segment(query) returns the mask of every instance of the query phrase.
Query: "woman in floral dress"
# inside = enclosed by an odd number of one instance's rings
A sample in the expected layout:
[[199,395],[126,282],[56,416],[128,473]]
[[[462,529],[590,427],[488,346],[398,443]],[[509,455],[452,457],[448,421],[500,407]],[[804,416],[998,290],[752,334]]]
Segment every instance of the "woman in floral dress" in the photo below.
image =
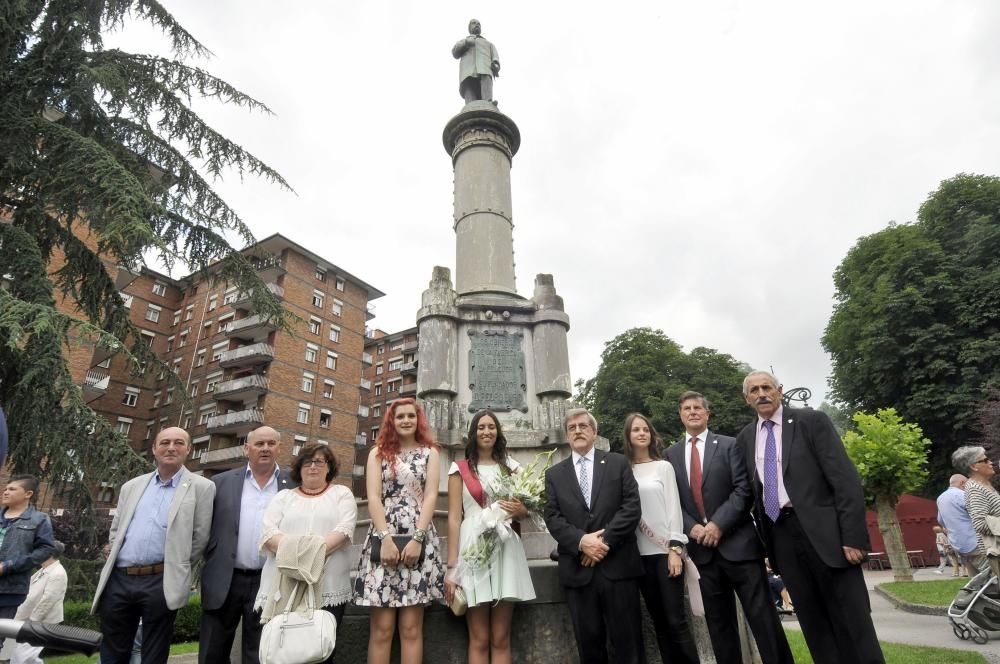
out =
[[[512,660],[510,637],[514,603],[534,599],[535,595],[523,545],[519,536],[515,534],[501,544],[500,550],[487,569],[459,571],[461,550],[475,541],[477,531],[475,524],[484,507],[489,503],[489,483],[500,474],[518,472],[521,466],[507,454],[507,442],[496,414],[484,409],[474,415],[470,424],[464,462],[454,462],[449,469],[449,512],[448,571],[445,582],[445,599],[450,603],[457,587],[461,585],[468,603],[467,618],[469,641],[467,660],[469,664],[509,664]],[[499,505],[515,519],[527,518],[529,512],[521,502],[501,500]],[[466,474],[473,487],[471,491],[467,483]]]
[[[432,520],[438,492],[440,461],[437,446],[431,438],[423,412],[414,399],[404,398],[393,402],[387,409],[376,444],[369,455],[366,467],[366,481],[372,525],[363,548],[355,588],[355,604],[371,607],[368,664],[388,664],[398,616],[402,664],[422,663],[423,645],[422,632],[424,606],[433,600],[441,598],[444,570],[437,536]],[[390,535],[407,535],[412,537],[400,552]],[[379,545],[379,562],[372,563],[372,548]]]

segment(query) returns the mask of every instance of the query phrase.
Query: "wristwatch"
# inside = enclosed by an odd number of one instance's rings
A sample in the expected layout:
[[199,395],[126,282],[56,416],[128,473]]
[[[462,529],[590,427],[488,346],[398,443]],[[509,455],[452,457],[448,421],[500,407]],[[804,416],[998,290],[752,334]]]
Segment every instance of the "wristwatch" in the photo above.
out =
[[669,547],[670,551],[682,556],[684,555],[685,551],[684,547],[679,545],[673,545]]
[[375,530],[374,535],[380,539],[384,539],[389,536],[389,532],[390,531],[386,530],[381,531]]
[[426,529],[421,528],[417,528],[414,532],[412,539],[417,542],[423,544],[426,538],[426,533],[427,535]]

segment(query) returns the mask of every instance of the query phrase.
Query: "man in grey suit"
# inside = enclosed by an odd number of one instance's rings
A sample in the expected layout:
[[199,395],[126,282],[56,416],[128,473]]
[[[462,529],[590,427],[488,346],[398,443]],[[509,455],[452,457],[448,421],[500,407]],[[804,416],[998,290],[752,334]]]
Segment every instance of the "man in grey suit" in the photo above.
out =
[[144,664],[161,664],[167,661],[176,612],[187,603],[192,581],[192,569],[200,560],[207,543],[211,524],[215,483],[187,470],[184,465],[191,448],[189,435],[182,428],[172,427],[158,432],[153,445],[156,470],[128,481],[121,488],[117,510],[110,529],[109,555],[101,573],[92,608],[100,617],[100,630],[104,636],[101,648],[102,664],[125,664],[129,661],[133,640],[141,617],[143,625],[142,660]]
[[707,622],[718,664],[739,664],[743,663],[734,597],[739,598],[755,638],[763,664],[795,664],[773,602],[764,563],[763,549],[750,517],[752,493],[742,452],[734,438],[717,434],[708,430],[710,407],[707,399],[699,392],[687,391],[679,399],[679,414],[686,431],[684,438],[667,450],[666,455],[675,471],[686,533],[689,537],[688,554],[698,569]]
[[265,559],[260,550],[263,517],[267,506],[278,491],[296,486],[287,470],[278,467],[277,458],[280,448],[280,435],[273,428],[265,426],[250,432],[244,447],[248,463],[212,477],[216,487],[212,526],[205,554],[205,564],[202,576],[202,617],[199,653],[200,664],[212,664],[228,660],[237,628],[242,618],[242,661],[246,664],[255,664],[259,661],[258,650],[262,630],[259,613],[253,610],[259,588],[261,572]]

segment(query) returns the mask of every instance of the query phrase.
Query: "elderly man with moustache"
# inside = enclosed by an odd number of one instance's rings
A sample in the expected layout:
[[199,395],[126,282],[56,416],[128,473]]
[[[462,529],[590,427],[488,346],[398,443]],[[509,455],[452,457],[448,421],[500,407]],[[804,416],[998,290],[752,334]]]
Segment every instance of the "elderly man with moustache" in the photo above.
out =
[[707,398],[696,391],[683,392],[679,400],[679,415],[686,431],[684,437],[666,451],[666,457],[673,464],[677,480],[685,531],[689,535],[688,554],[698,569],[707,622],[718,664],[743,664],[738,626],[735,597],[739,597],[764,664],[795,664],[773,601],[764,562],[764,553],[750,516],[752,494],[742,451],[734,438],[717,434],[707,428],[711,412]]
[[861,566],[870,545],[865,517],[865,504],[860,478],[828,416],[817,410],[783,408],[781,384],[769,372],[753,371],[744,380],[743,395],[758,416],[737,437],[753,480],[755,521],[769,554],[770,565],[781,575],[792,598],[805,640],[816,664],[881,664],[885,662],[871,617],[870,601]]
[[206,664],[225,661],[229,655],[237,629],[242,618],[242,660],[244,664],[257,664],[261,633],[260,614],[253,609],[260,584],[261,572],[265,559],[260,550],[263,515],[270,501],[279,491],[296,486],[287,470],[278,466],[277,459],[281,446],[280,436],[274,428],[264,426],[251,431],[243,448],[249,463],[212,477],[216,487],[212,526],[205,554],[205,564],[202,576],[202,619],[199,643],[199,663]]
[[595,449],[597,422],[587,410],[580,408],[567,410],[564,426],[572,451],[570,456],[547,470],[545,475],[547,502],[544,512],[546,525],[557,543],[559,580],[565,592],[577,643],[581,664],[608,664],[606,641],[609,635],[617,664],[637,664],[645,662],[637,580],[644,572],[635,533],[641,517],[641,505],[637,483],[624,456]]
[[104,636],[101,648],[101,664],[125,664],[129,661],[134,637],[141,617],[143,628],[142,660],[144,664],[164,664],[167,660],[177,611],[187,603],[192,581],[192,570],[201,559],[208,540],[216,486],[211,481],[187,470],[184,465],[191,448],[189,434],[178,426],[161,430],[155,437],[152,449],[156,470],[128,481],[121,487],[117,510],[110,529],[109,555],[101,573],[92,608],[100,617],[100,630]]

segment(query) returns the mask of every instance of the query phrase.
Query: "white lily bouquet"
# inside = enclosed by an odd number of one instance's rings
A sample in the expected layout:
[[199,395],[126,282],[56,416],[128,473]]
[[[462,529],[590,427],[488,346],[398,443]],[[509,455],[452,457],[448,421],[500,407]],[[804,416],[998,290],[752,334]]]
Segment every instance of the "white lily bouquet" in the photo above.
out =
[[460,552],[463,565],[473,571],[486,569],[498,553],[501,543],[514,536],[510,514],[500,506],[499,502],[517,500],[526,507],[534,524],[545,531],[542,515],[546,500],[544,475],[551,462],[555,449],[545,453],[539,453],[529,465],[514,473],[499,473],[495,479],[484,486],[484,490],[490,503],[480,514],[475,525],[477,532],[475,539]]

